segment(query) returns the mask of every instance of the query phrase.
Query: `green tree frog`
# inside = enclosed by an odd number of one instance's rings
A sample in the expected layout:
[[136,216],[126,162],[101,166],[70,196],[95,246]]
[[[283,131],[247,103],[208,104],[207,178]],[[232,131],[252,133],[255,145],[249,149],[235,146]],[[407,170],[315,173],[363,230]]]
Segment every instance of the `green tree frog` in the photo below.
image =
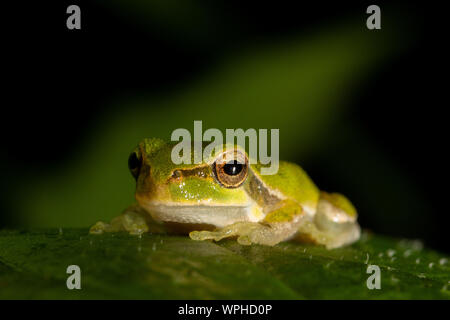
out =
[[[202,163],[175,165],[171,160],[171,151],[175,143],[154,138],[143,140],[131,154],[128,162],[131,173],[136,180],[136,190],[135,197],[138,203],[131,206],[109,223],[97,222],[89,231],[95,234],[106,232],[126,231],[133,235],[148,232],[188,233],[192,240],[213,240],[218,241],[225,238],[236,238],[241,245],[259,244],[272,246],[284,241],[293,239],[310,242],[331,248],[335,248],[355,242],[360,236],[360,228],[357,222],[357,212],[349,200],[341,194],[320,191],[300,166],[280,160],[277,175],[261,175],[261,164],[252,164],[244,150],[237,146],[225,146],[221,154],[211,153]],[[226,162],[222,159],[229,159],[230,153],[233,160]]]

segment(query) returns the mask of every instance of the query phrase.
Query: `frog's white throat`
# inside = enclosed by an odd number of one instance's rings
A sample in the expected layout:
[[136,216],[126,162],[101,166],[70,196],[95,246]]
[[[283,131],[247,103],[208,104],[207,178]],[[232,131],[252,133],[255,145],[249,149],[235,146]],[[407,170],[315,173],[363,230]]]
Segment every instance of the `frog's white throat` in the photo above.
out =
[[239,221],[250,221],[255,222],[260,221],[263,217],[260,209],[255,202],[252,201],[245,205],[212,205],[204,204],[194,205],[174,203],[164,203],[152,202],[141,204],[151,215],[153,219],[163,222],[171,222],[197,224],[206,224],[213,225],[217,227],[223,227]]

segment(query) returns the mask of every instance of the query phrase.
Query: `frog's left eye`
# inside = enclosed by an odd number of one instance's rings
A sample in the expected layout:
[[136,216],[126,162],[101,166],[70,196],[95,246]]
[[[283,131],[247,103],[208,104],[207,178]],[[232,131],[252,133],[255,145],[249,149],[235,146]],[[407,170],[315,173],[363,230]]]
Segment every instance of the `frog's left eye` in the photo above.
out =
[[246,156],[239,152],[235,152],[233,156],[227,155],[223,155],[218,159],[214,163],[213,167],[216,178],[221,185],[227,188],[236,188],[242,185],[245,181],[247,177],[248,173],[248,160]]
[[136,180],[139,174],[142,162],[142,160],[138,155],[136,152],[132,152],[129,157],[128,160],[128,166],[131,173]]

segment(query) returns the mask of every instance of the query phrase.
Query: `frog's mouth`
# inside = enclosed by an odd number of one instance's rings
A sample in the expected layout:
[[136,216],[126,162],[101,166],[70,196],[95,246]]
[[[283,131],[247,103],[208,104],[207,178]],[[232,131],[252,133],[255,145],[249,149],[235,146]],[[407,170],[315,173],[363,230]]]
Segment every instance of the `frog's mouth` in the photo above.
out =
[[249,221],[249,211],[252,205],[228,205],[224,206],[203,204],[201,205],[185,205],[166,203],[161,203],[149,202],[151,203],[141,204],[151,215],[156,221],[196,224],[204,224],[213,225],[217,227],[222,227],[240,221]]

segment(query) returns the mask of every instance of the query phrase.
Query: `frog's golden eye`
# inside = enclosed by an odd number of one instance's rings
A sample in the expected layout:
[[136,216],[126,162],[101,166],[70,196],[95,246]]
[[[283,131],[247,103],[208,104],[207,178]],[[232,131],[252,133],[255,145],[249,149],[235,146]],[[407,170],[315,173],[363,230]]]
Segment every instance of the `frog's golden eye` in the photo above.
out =
[[138,155],[136,152],[132,152],[129,157],[128,160],[128,166],[131,173],[136,180],[139,174],[142,162],[142,160]]
[[223,186],[227,188],[236,188],[242,185],[245,181],[247,177],[248,173],[248,160],[246,156],[239,152],[234,152],[233,155],[225,154],[220,157],[214,163],[213,168],[215,176],[218,182]]

